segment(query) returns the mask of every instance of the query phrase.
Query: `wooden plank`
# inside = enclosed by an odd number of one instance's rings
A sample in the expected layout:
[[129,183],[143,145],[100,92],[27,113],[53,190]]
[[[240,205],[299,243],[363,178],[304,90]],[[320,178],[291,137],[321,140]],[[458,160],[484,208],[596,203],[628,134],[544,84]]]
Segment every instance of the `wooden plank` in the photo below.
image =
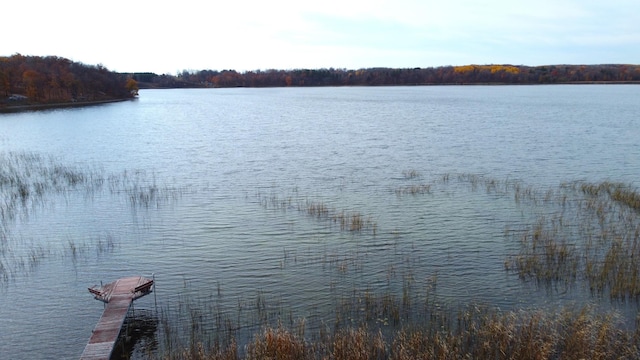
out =
[[86,346],[81,358],[85,360],[108,360],[111,354],[112,350],[115,344],[111,342],[105,342],[103,343],[97,343],[89,344]]
[[134,299],[149,293],[137,291],[139,288],[150,289],[154,281],[143,277],[130,277],[117,280],[98,289],[94,288],[89,288],[90,293],[95,295],[102,294],[102,296],[95,298],[107,303],[102,315],[95,327],[89,340],[81,356],[81,360],[109,359],[119,335],[123,323],[130,307]]

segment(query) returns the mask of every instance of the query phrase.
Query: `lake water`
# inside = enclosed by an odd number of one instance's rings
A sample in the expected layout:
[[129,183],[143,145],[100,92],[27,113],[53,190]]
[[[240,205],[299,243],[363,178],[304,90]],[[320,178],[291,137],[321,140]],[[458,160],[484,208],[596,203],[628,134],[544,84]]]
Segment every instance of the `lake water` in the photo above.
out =
[[[595,302],[616,307],[607,300],[593,298],[581,284],[562,289],[543,289],[505,270],[505,258],[518,252],[519,244],[505,236],[506,229],[525,229],[540,208],[515,204],[512,195],[503,196],[475,190],[459,176],[521,182],[538,190],[577,180],[622,182],[638,187],[640,176],[640,87],[626,85],[560,85],[556,86],[484,86],[143,90],[137,100],[92,107],[0,115],[0,153],[33,153],[73,169],[108,179],[104,185],[49,193],[3,225],[6,233],[2,257],[7,275],[0,288],[0,355],[13,359],[78,359],[104,307],[87,293],[87,287],[126,276],[155,274],[157,292],[136,302],[136,312],[152,319],[164,311],[174,326],[182,327],[181,305],[233,315],[247,326],[261,323],[250,315],[237,315],[238,309],[267,306],[274,318],[311,319],[310,324],[330,323],[338,303],[358,291],[401,294],[410,286],[412,293],[436,292],[440,302],[454,304],[478,302],[509,309]],[[133,357],[160,349],[166,335],[157,323],[133,339]],[[145,205],[131,200],[135,191],[155,190]],[[364,221],[362,229],[353,231],[348,228],[355,217]],[[322,205],[328,210],[321,217],[310,213],[311,207]],[[340,219],[350,221],[346,228],[340,227]]]

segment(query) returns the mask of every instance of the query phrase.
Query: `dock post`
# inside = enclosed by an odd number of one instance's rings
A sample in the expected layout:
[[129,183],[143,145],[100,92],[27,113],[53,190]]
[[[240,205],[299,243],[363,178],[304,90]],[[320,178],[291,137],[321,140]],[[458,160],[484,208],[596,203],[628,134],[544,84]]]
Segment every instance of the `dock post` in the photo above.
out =
[[156,288],[155,273],[152,273],[153,286],[154,300],[156,310],[157,312],[157,305]]

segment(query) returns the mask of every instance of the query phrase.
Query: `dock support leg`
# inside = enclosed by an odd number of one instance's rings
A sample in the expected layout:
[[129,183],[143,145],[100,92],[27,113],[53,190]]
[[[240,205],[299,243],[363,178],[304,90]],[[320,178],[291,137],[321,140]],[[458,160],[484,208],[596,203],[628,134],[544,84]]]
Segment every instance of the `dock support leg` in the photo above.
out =
[[156,310],[157,312],[157,303],[156,290],[156,286],[155,275],[156,274],[152,273],[153,286],[154,300]]

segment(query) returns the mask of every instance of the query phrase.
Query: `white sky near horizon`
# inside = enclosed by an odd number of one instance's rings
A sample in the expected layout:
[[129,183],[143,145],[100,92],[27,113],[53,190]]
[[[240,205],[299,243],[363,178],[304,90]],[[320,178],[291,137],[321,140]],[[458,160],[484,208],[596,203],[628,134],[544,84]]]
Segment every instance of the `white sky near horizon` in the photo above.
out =
[[150,72],[172,74],[185,70],[222,69],[248,70],[318,68],[342,68],[353,69],[377,67],[405,68],[475,64],[511,64],[518,65],[640,63],[640,0],[540,0],[536,1],[470,0],[379,0],[357,1],[346,0],[302,1],[298,0],[170,1],[134,1],[112,0],[108,2],[69,0],[33,0],[28,2],[8,1],[2,5],[0,45],[0,57],[14,54],[64,57],[87,64],[101,64],[111,70],[121,72]]

